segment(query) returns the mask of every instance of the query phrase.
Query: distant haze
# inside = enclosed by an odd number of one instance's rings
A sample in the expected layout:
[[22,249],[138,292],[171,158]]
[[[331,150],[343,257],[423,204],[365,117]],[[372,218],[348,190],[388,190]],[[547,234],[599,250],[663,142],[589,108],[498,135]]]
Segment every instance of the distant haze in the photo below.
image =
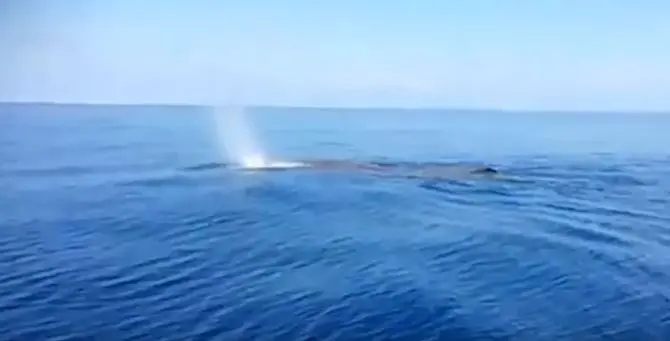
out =
[[143,1],[23,0],[0,2],[0,101],[19,101],[216,104],[227,101],[263,105],[336,106],[410,106],[577,110],[670,110],[670,1],[658,0],[442,1],[353,1]]

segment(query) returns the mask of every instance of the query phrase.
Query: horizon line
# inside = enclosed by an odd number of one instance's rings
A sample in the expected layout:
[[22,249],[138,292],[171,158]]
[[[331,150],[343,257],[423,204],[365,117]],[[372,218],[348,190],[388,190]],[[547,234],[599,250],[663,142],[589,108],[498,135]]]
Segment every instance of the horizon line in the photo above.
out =
[[257,103],[255,104],[226,104],[163,102],[119,102],[91,101],[87,102],[51,101],[44,101],[0,100],[0,105],[36,105],[59,106],[124,106],[147,107],[210,107],[231,106],[248,108],[279,109],[289,109],[306,110],[311,109],[334,110],[392,110],[396,111],[409,110],[442,111],[494,112],[531,113],[553,113],[608,114],[670,114],[670,109],[658,109],[654,110],[634,109],[552,109],[548,108],[542,109],[520,108],[475,107],[441,106],[403,106],[397,105],[393,106],[375,105],[332,105],[266,104]]

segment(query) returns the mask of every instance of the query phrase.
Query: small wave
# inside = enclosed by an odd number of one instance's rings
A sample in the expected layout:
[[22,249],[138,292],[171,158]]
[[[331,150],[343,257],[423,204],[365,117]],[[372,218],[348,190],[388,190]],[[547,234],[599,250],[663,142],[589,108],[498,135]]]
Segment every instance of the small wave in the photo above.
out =
[[[7,294],[0,304],[7,311],[2,314],[15,339],[50,329],[44,317],[57,316],[85,331],[70,332],[79,337],[103,323],[119,331],[118,339],[150,334],[162,339],[188,339],[198,336],[252,339],[258,337],[298,339],[304,335],[321,339],[381,339],[395,335],[418,340],[443,337],[501,339],[527,334],[529,339],[584,338],[609,332],[637,336],[668,330],[667,258],[662,252],[669,246],[661,241],[668,221],[662,188],[650,185],[645,176],[606,166],[577,169],[558,162],[541,167],[500,165],[495,176],[467,176],[472,169],[489,166],[471,163],[323,160],[299,160],[320,167],[289,169],[285,172],[237,169],[235,164],[208,162],[166,171],[136,174],[103,188],[80,182],[76,204],[57,206],[59,214],[45,218],[42,210],[30,211],[42,219],[30,224],[0,229],[0,259],[5,275],[0,287]],[[98,190],[107,191],[93,211],[88,194]],[[650,207],[642,189],[654,194],[658,204]],[[640,184],[624,179],[628,176],[644,179]],[[126,193],[142,193],[130,203]],[[498,181],[513,176],[520,181]],[[261,179],[245,183],[239,179]]]

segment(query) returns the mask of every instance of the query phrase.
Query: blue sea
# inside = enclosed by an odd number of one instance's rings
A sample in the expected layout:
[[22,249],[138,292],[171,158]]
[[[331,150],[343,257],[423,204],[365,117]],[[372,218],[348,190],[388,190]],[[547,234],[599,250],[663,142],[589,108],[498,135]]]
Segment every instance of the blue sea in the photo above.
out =
[[0,340],[530,340],[670,340],[670,115],[637,113],[590,113],[369,109],[247,108],[247,117],[259,142],[268,155],[283,160],[318,158],[394,163],[479,163],[498,169],[501,179],[443,179],[384,177],[357,171],[311,171],[243,172],[232,168],[198,167],[226,161],[210,108],[182,106],[137,106],[4,104],[0,106]]

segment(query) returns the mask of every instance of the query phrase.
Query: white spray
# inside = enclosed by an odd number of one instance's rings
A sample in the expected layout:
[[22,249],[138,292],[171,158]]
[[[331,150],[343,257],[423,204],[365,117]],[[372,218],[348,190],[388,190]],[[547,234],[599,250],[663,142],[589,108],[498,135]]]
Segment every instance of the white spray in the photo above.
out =
[[217,135],[220,145],[220,151],[226,154],[221,156],[228,159],[238,166],[249,169],[274,168],[289,168],[303,166],[299,163],[270,161],[254,133],[247,117],[246,112],[242,107],[216,107],[213,113]]
[[251,130],[246,117],[246,113],[242,107],[216,107],[213,113],[217,135],[220,145],[220,150],[226,154],[223,157],[242,167],[255,168],[264,167],[265,163],[265,156],[263,150],[257,141]]

